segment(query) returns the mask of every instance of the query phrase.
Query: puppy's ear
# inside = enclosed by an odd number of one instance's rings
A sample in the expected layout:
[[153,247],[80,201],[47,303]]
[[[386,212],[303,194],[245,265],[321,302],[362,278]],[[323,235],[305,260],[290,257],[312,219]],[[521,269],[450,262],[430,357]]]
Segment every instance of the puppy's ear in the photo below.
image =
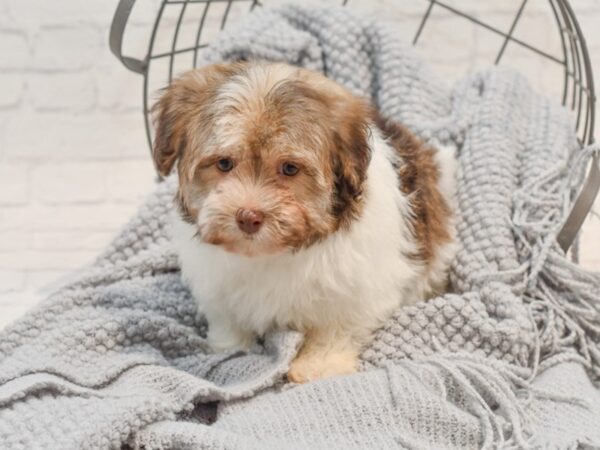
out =
[[172,82],[163,92],[160,98],[151,111],[155,132],[153,147],[153,159],[158,172],[163,176],[167,176],[171,171],[177,159],[180,158],[191,136],[200,131],[192,129],[194,124],[202,124],[207,108],[211,103],[219,86],[228,78],[241,70],[243,64],[232,63],[228,64],[217,64],[194,70],[186,73]]
[[349,97],[343,101],[334,109],[336,126],[334,137],[335,148],[333,165],[334,169],[335,185],[334,214],[343,218],[350,218],[357,212],[371,156],[369,123],[371,122],[372,112],[371,108],[366,102],[354,97]]

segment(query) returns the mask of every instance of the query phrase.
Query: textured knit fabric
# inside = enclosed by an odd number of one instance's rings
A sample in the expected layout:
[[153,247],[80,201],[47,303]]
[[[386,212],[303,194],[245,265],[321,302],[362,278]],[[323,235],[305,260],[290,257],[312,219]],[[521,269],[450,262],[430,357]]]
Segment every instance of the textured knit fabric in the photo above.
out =
[[315,6],[288,6],[254,13],[233,30],[220,36],[202,55],[203,62],[255,58],[292,63],[320,71],[370,100],[387,116],[404,123],[424,138],[458,145],[458,231],[461,247],[451,271],[453,293],[397,311],[361,355],[361,373],[295,386],[285,383],[284,375],[303,338],[295,332],[272,332],[250,352],[209,353],[205,338],[206,324],[179,275],[177,260],[170,243],[168,217],[177,180],[162,182],[105,253],[91,266],[79,273],[74,281],[51,296],[35,310],[0,334],[0,449],[103,449],[127,446],[146,449],[385,448],[430,449],[600,447],[600,395],[592,383],[600,373],[600,278],[570,263],[554,241],[591,150],[579,151],[568,112],[538,94],[516,73],[499,69],[468,77],[453,88],[446,87],[407,46],[398,41],[396,29],[373,19],[359,18],[344,9]]

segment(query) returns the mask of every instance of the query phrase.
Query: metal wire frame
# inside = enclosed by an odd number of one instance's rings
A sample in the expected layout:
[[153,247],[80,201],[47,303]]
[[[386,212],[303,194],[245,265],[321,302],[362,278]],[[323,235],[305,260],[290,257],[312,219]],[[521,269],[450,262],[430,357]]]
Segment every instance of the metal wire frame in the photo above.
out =
[[[429,2],[413,39],[413,44],[417,45],[434,10],[443,10],[463,18],[502,38],[502,42],[493,63],[500,64],[509,45],[517,45],[537,55],[563,67],[562,104],[574,112],[576,129],[581,145],[591,144],[594,139],[595,111],[595,95],[592,68],[585,39],[572,8],[567,0],[547,0],[552,11],[560,36],[562,56],[556,56],[543,49],[515,37],[514,33],[529,0],[522,0],[507,31],[503,30],[448,3],[448,0],[423,0]],[[158,60],[168,58],[168,73],[165,85],[169,84],[173,79],[175,58],[180,55],[192,54],[192,67],[197,67],[199,50],[207,46],[208,42],[201,42],[211,4],[226,4],[220,23],[221,30],[226,26],[233,4],[247,4],[249,11],[263,4],[258,0],[162,0],[152,31],[147,52],[143,60],[122,55],[123,35],[135,0],[120,0],[113,19],[109,41],[111,51],[128,69],[143,75],[143,110],[148,144],[152,147],[152,129],[149,114],[149,101],[154,93],[150,91],[149,79],[154,63]],[[577,200],[579,214],[570,214],[559,236],[559,242],[565,251],[570,246],[591,207],[599,186],[598,158],[594,157],[593,170],[587,180],[589,187]],[[178,49],[178,41],[180,30],[190,4],[203,4],[203,11],[197,25],[194,45]],[[155,47],[157,34],[167,9],[175,11],[179,8],[169,51],[157,52]],[[344,6],[349,0],[342,0]]]
[[[562,104],[576,112],[576,128],[582,143],[591,143],[593,139],[595,112],[595,100],[594,81],[590,59],[585,39],[570,5],[567,1],[549,0],[560,34],[563,57],[559,58],[514,36],[515,29],[529,0],[522,0],[508,31],[506,32],[458,9],[443,1],[437,0],[428,0],[429,4],[413,40],[413,45],[417,43],[434,7],[439,7],[466,19],[499,36],[505,37],[493,63],[499,64],[509,43],[513,43],[564,67],[564,72]],[[583,114],[585,122],[581,121]]]

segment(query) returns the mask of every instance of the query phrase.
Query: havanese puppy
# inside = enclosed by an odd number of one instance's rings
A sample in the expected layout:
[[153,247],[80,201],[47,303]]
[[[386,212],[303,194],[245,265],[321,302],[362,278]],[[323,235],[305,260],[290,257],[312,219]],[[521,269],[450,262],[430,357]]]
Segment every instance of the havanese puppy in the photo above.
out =
[[156,134],[153,152],[157,169],[166,177],[176,163],[179,183],[173,233],[183,275],[209,324],[208,339],[215,350],[249,347],[260,336],[272,329],[295,329],[305,334],[304,344],[289,370],[288,379],[296,383],[356,371],[360,349],[398,306],[413,304],[445,289],[448,268],[455,251],[452,200],[455,164],[453,154],[424,144],[402,125],[381,119],[367,102],[318,73],[284,64],[245,62],[213,65],[184,74],[166,89],[154,109]]

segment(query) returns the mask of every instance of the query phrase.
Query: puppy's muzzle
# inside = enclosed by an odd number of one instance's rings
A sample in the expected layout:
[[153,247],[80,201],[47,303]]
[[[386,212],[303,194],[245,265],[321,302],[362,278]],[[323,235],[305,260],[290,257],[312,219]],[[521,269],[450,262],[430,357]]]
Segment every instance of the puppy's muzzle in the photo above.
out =
[[259,230],[262,225],[264,219],[264,215],[262,212],[254,210],[240,208],[236,214],[236,219],[239,229],[248,234],[255,234]]

